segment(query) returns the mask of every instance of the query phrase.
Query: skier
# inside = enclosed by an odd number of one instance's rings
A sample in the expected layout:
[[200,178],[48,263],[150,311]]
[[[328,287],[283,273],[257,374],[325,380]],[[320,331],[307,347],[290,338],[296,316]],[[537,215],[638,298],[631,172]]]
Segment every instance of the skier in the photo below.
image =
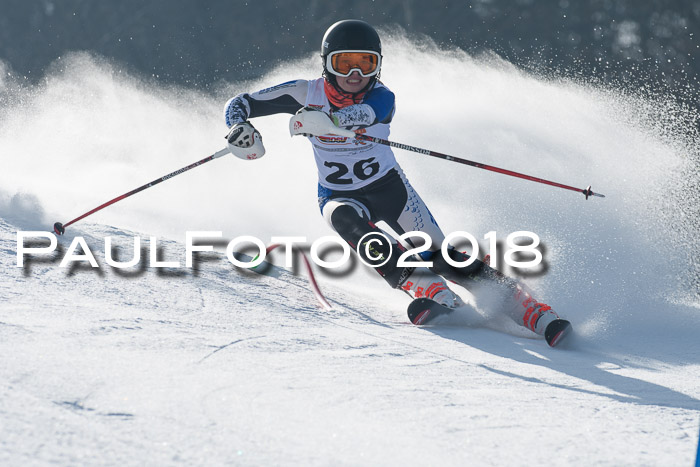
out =
[[[248,119],[279,113],[291,113],[290,134],[307,136],[312,145],[319,175],[318,197],[321,213],[333,229],[368,263],[377,265],[375,269],[391,287],[403,289],[413,298],[426,297],[449,309],[457,308],[465,304],[446,284],[446,279],[464,286],[475,296],[477,306],[508,313],[515,321],[547,339],[549,345],[554,346],[570,329],[569,322],[561,319],[549,306],[533,299],[521,284],[505,276],[478,259],[468,267],[458,268],[449,265],[438,251],[444,239],[444,235],[420,196],[414,190],[395,159],[390,147],[354,139],[357,133],[386,139],[395,110],[395,96],[379,79],[382,61],[380,38],[372,26],[361,20],[343,20],[331,25],[323,37],[321,51],[323,70],[322,77],[311,80],[294,80],[252,93],[242,93],[230,99],[225,106],[225,121],[230,130],[227,137],[229,150],[239,158],[253,160],[262,157],[265,152],[261,136]],[[412,231],[422,231],[432,239],[430,249],[420,254],[422,260],[434,262],[431,268],[397,266],[398,258],[406,250],[397,242],[389,245],[371,241],[384,232],[375,224],[382,220],[398,235]],[[451,247],[448,254],[455,261],[464,262],[470,257]],[[425,324],[430,313],[423,313],[418,317],[412,317],[413,324]]]

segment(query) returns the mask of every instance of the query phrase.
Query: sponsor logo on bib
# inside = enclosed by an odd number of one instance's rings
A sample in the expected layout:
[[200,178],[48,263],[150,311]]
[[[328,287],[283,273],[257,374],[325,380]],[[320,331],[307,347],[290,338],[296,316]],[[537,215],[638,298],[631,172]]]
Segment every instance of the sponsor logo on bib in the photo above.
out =
[[317,136],[317,140],[322,143],[327,144],[343,144],[347,142],[348,138],[346,137],[330,135],[327,135],[323,136]]

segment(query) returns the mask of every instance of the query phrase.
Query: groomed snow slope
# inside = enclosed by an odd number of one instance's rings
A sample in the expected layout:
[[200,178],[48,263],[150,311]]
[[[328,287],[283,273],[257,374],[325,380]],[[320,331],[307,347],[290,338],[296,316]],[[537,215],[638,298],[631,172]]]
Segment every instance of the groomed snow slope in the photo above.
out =
[[[224,258],[211,257],[194,272],[164,278],[151,269],[125,278],[106,266],[101,274],[79,268],[70,276],[54,262],[30,262],[25,274],[15,266],[13,225],[2,220],[0,231],[3,270],[2,343],[2,463],[21,464],[34,462],[142,464],[192,463],[293,464],[508,464],[690,465],[697,435],[700,364],[677,350],[694,344],[693,336],[637,347],[629,334],[621,334],[621,345],[594,345],[580,338],[567,349],[550,350],[544,342],[490,330],[446,327],[420,329],[408,324],[404,316],[338,287],[324,287],[335,310],[320,311],[304,279],[275,268],[266,277],[233,270]],[[105,235],[123,242],[126,232],[87,225],[79,231],[104,266],[99,248]],[[165,258],[175,258],[183,246],[164,242]]]
[[[276,268],[264,276],[233,270],[226,260],[212,255],[198,269],[171,276],[150,269],[124,278],[108,267],[101,268],[102,274],[79,268],[70,276],[54,262],[30,261],[25,273],[15,266],[15,226],[0,221],[3,302],[0,323],[3,380],[0,412],[3,422],[0,462],[15,465],[37,462],[132,464],[246,464],[423,465],[437,462],[448,465],[568,465],[689,465],[693,458],[698,426],[700,364],[677,350],[695,345],[692,338],[636,346],[631,335],[621,334],[621,345],[597,345],[580,338],[566,349],[549,349],[543,341],[482,328],[437,327],[420,329],[409,324],[403,315],[335,286],[324,287],[335,310],[320,311],[304,279]],[[129,241],[134,234],[85,224],[80,231],[103,266],[102,239],[111,235],[117,243]],[[165,258],[176,258],[183,246],[164,241]]]

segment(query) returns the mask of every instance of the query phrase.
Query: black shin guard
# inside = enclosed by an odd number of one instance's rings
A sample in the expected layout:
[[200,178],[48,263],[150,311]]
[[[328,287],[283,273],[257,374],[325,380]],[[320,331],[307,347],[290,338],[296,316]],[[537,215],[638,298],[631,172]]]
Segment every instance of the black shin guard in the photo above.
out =
[[[398,288],[414,270],[415,268],[396,267],[399,257],[405,251],[400,244],[394,243],[389,247],[383,238],[378,242],[372,242],[373,239],[379,239],[383,232],[364,216],[359,215],[357,210],[347,205],[342,205],[334,209],[329,221],[338,234],[360,255],[364,262],[372,265],[383,264],[374,268],[393,288]],[[362,239],[362,245],[358,244]]]

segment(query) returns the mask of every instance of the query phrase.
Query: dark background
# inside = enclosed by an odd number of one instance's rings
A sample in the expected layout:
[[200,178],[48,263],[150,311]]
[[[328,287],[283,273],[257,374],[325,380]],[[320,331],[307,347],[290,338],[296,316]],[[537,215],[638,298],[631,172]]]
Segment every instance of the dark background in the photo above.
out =
[[306,56],[320,48],[321,37],[328,26],[339,19],[361,18],[376,26],[400,27],[412,38],[429,37],[443,48],[458,47],[472,53],[492,50],[519,66],[541,73],[578,77],[615,86],[647,85],[656,92],[672,94],[696,107],[698,98],[700,1],[614,0],[515,0],[433,1],[397,0],[350,2],[309,0],[301,1],[262,1],[93,0],[0,0],[0,59],[9,64],[13,73],[35,84],[49,64],[69,51],[88,50],[110,59],[126,71],[161,82],[208,89],[217,82],[256,78],[284,60]]

